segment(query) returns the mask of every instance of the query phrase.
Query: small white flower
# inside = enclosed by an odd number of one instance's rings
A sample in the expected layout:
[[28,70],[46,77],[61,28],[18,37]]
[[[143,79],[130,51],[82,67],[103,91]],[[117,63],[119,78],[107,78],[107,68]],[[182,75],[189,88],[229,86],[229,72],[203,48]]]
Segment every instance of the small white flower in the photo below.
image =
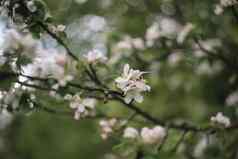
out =
[[107,59],[107,58],[103,53],[98,50],[94,49],[94,50],[88,52],[88,54],[84,56],[86,59],[88,63],[95,63],[99,62],[104,63]]
[[133,100],[140,103],[143,101],[143,96],[140,94],[147,91],[150,91],[150,86],[145,83],[145,81],[142,76],[145,72],[142,72],[138,70],[131,69],[128,63],[124,67],[123,72],[121,76],[115,79],[115,80],[117,87],[123,91],[125,95],[125,101],[126,103],[130,103]]
[[49,25],[50,30],[54,33],[56,34],[62,32],[64,32],[66,28],[66,26],[61,24],[59,25],[55,26],[57,25]]
[[151,129],[146,127],[141,130],[141,137],[144,144],[157,144],[161,143],[166,135],[166,131],[163,127],[159,126],[155,126],[157,127],[151,128]]
[[231,124],[230,119],[222,114],[220,111],[216,116],[211,117],[211,122],[216,125],[224,127],[229,127]]
[[63,87],[67,85],[68,82],[72,81],[74,77],[70,75],[66,75],[62,77],[57,79],[59,84],[59,85]]
[[232,106],[238,103],[238,92],[234,92],[227,97],[225,103],[226,101],[226,105],[231,106]]
[[125,129],[124,132],[123,137],[126,138],[131,139],[135,139],[139,137],[139,133],[138,130],[132,127],[129,127]]
[[69,100],[70,102],[70,108],[75,110],[74,114],[74,118],[77,120],[81,119],[82,118],[89,116],[94,116],[95,114],[95,108],[94,110],[96,102],[95,99],[90,98],[86,98],[84,99],[80,98],[80,96],[76,94],[77,95],[71,96],[73,95],[67,95],[63,98],[66,100]]
[[118,120],[114,118],[107,120],[101,120],[99,123],[99,125],[101,129],[101,135],[102,139],[106,140],[113,132],[115,128],[118,123]]
[[224,11],[223,7],[220,5],[216,5],[215,8],[214,13],[217,15],[221,15]]
[[225,8],[233,6],[237,4],[238,4],[238,1],[236,0],[220,0],[220,3],[215,6],[215,8],[214,12],[216,15],[220,15],[224,12]]
[[66,26],[61,24],[62,25],[58,25],[57,27],[57,31],[60,32],[64,32],[66,28]]
[[232,6],[238,3],[238,1],[236,0],[220,0],[220,5],[223,7],[227,7]]

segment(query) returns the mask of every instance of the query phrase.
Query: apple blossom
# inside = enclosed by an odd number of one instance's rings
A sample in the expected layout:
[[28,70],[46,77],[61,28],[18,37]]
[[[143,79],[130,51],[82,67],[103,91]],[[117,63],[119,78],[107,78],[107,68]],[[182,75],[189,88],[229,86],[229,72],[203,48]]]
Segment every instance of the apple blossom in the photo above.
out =
[[166,131],[165,128],[164,128],[160,126],[155,126],[157,127],[151,128],[151,129],[146,127],[141,130],[141,136],[143,143],[148,144],[158,144],[162,142],[166,135]]
[[116,118],[112,118],[112,119],[105,120],[101,120],[99,123],[99,125],[101,129],[101,135],[102,139],[106,140],[113,132],[115,128],[118,123],[118,120]]
[[127,127],[124,131],[123,137],[126,138],[131,139],[135,139],[139,137],[139,133],[138,130],[132,127]]
[[125,96],[125,101],[126,103],[130,103],[133,100],[140,103],[144,100],[143,99],[142,93],[148,91],[150,91],[150,86],[145,83],[147,82],[143,79],[142,75],[146,72],[142,72],[138,70],[131,69],[128,63],[124,67],[123,72],[121,76],[115,79],[116,85],[116,86],[124,92]]
[[83,56],[86,58],[87,62],[91,64],[91,63],[95,63],[99,62],[104,63],[107,59],[107,57],[101,52],[98,50],[94,49],[90,51],[86,54],[88,55]]
[[13,29],[7,29],[5,33],[4,44],[2,47],[3,51],[8,54],[11,53],[20,52],[21,54],[26,56],[30,58],[31,59],[35,57],[37,53],[37,52],[40,48],[40,46],[37,40],[34,39],[31,34],[27,34],[25,35],[18,32],[17,30]]
[[64,99],[69,100],[70,104],[69,107],[74,110],[74,116],[75,120],[78,120],[85,117],[90,116],[94,116],[95,114],[95,108],[94,110],[96,102],[95,99],[89,98],[82,99],[78,94],[77,94],[73,96],[69,95],[66,95]]
[[222,114],[220,111],[216,116],[211,117],[211,122],[216,125],[224,127],[229,127],[231,124],[230,119]]

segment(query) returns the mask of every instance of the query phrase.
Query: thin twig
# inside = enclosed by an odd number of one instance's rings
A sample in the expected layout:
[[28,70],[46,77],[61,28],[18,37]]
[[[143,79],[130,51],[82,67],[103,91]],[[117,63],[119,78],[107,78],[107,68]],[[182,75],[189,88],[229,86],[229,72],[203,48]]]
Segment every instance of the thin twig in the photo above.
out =
[[60,44],[65,48],[69,56],[71,56],[74,60],[78,61],[79,60],[77,56],[73,53],[63,40],[54,33],[51,31],[50,30],[47,25],[40,21],[38,21],[37,24],[38,25],[45,31]]

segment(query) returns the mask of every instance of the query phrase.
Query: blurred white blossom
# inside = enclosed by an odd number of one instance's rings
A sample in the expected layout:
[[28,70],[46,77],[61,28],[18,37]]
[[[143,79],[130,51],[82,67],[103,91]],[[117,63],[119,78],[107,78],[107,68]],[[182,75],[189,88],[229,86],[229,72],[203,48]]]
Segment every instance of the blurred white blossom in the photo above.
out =
[[141,136],[143,143],[148,144],[160,144],[162,142],[166,135],[166,131],[165,128],[164,128],[160,126],[155,126],[157,127],[151,128],[151,129],[146,127],[141,130]]
[[215,8],[214,13],[217,15],[219,15],[223,13],[224,11],[223,7],[220,5],[216,5]]
[[159,16],[157,20],[149,27],[148,28],[145,35],[146,43],[146,44],[148,47],[152,47],[155,44],[156,40],[162,37],[167,37],[165,38],[173,39],[177,37],[180,32],[182,33],[181,34],[179,38],[179,41],[183,40],[183,38],[185,38],[187,33],[185,33],[190,31],[190,28],[184,28],[187,30],[181,31],[183,29],[183,28],[175,19],[162,16]]
[[102,139],[106,140],[113,132],[115,128],[118,123],[118,120],[115,118],[111,118],[113,119],[105,120],[101,120],[99,123],[99,125],[101,129],[101,135]]
[[89,98],[82,99],[78,94],[77,94],[73,96],[69,95],[66,95],[65,98],[67,100],[69,100],[70,104],[70,108],[74,110],[74,119],[77,120],[90,116],[94,116],[95,114],[95,106],[96,102],[95,99]]
[[107,58],[101,51],[95,49],[90,51],[84,56],[86,58],[87,62],[91,64],[94,63],[100,62],[102,63],[106,62]]
[[215,14],[219,15],[223,13],[225,8],[230,7],[234,5],[238,4],[238,1],[236,0],[220,0],[220,1],[215,7],[215,11],[214,9]]
[[138,130],[132,127],[127,127],[124,131],[123,137],[126,138],[131,139],[135,139],[139,137],[139,133]]
[[226,105],[231,106],[232,106],[238,103],[238,92],[234,92],[227,97],[225,103],[226,101]]
[[14,29],[9,29],[5,31],[4,40],[4,42],[2,46],[3,52],[7,54],[20,53],[18,54],[24,55],[31,59],[35,57],[41,46],[40,45],[38,41],[33,38],[31,34],[23,34]]
[[220,112],[215,116],[211,117],[211,122],[216,125],[224,127],[229,127],[231,124],[230,119],[227,117],[223,115],[224,114]]

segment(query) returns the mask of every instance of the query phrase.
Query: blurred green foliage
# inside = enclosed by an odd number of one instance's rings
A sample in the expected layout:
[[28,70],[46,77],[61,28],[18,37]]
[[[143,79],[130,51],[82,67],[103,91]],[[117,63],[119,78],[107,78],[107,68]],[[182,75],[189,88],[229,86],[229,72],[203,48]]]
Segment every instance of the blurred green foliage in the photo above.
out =
[[[149,83],[152,87],[152,92],[145,97],[145,102],[140,107],[155,116],[168,120],[183,119],[200,124],[207,124],[211,115],[218,111],[224,111],[235,119],[237,117],[235,108],[224,108],[225,99],[230,92],[236,88],[232,87],[228,85],[231,74],[229,69],[225,67],[219,73],[212,76],[202,75],[196,75],[195,70],[204,59],[196,60],[192,54],[191,50],[187,49],[179,66],[173,67],[169,67],[166,61],[162,61],[159,75],[152,76],[148,79]],[[98,121],[76,121],[67,117],[58,116],[40,112],[34,112],[28,116],[18,116],[10,127],[5,132],[1,132],[7,140],[8,151],[2,153],[0,158],[7,159],[85,159],[100,159],[107,153],[112,152],[113,145],[119,142],[112,139],[106,142],[101,139],[96,123]],[[96,15],[106,17],[110,26],[115,30],[107,34],[110,43],[118,40],[123,32],[133,37],[144,36],[147,27],[153,22],[153,17],[161,12],[161,6],[162,0],[88,0],[84,3],[80,4],[72,0],[45,0],[53,17],[57,23],[67,25],[86,15]],[[220,49],[227,52],[226,57],[238,56],[232,54],[235,50],[238,39],[237,25],[234,25],[234,21],[229,10],[223,16],[214,16],[214,10],[215,0],[171,0],[171,2],[180,7],[183,13],[177,13],[173,16],[179,18],[183,23],[190,22],[196,25],[196,29],[193,33],[205,38],[215,38],[218,36],[226,47]],[[148,156],[144,159],[165,158],[185,158],[184,156],[169,154],[165,152],[174,145],[179,138],[178,133],[173,133],[172,137],[168,140],[164,149],[158,156]],[[122,108],[115,103],[99,104],[100,109],[112,115],[121,116],[125,116],[131,113],[127,110]],[[154,49],[146,51],[144,59],[151,58],[151,53],[158,54],[167,53],[166,49]],[[219,151],[214,149],[209,152],[210,158],[224,158],[224,155],[217,155]],[[187,141],[194,145],[197,140],[192,134],[188,134],[192,141]],[[103,7],[102,4],[109,2],[111,2],[110,7]],[[139,68],[144,69],[143,64],[134,62]],[[179,86],[171,87],[174,82]],[[49,101],[48,106],[53,104]],[[81,46],[72,46],[74,48]]]

